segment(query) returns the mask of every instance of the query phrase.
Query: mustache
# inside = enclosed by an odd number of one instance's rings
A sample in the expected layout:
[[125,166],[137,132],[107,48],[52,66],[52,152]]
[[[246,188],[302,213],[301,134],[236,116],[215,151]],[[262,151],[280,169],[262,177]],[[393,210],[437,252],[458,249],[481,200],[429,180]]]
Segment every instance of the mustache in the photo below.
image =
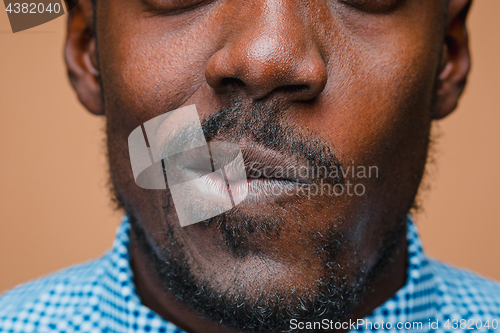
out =
[[[202,129],[207,142],[215,141],[240,142],[245,140],[250,141],[265,148],[276,151],[294,158],[299,162],[318,171],[317,178],[327,178],[331,171],[342,169],[342,163],[336,154],[334,145],[326,140],[318,134],[310,131],[291,121],[286,119],[289,106],[282,103],[270,101],[262,103],[245,104],[239,99],[234,99],[231,104],[202,120]],[[343,179],[336,179],[335,182],[341,182]]]

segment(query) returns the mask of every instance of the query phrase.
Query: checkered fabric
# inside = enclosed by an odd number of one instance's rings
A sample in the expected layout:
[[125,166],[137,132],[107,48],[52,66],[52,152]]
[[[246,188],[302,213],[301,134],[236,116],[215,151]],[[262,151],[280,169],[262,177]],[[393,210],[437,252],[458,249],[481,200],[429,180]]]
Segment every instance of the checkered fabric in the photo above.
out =
[[[126,217],[118,229],[112,249],[98,259],[74,266],[19,286],[0,296],[0,332],[162,332],[175,333],[183,331],[142,305],[133,282],[133,275],[129,261],[129,223]],[[353,332],[500,332],[500,285],[467,271],[461,270],[427,258],[423,252],[416,228],[409,218],[407,235],[409,259],[406,285],[365,319],[363,324],[350,328]]]

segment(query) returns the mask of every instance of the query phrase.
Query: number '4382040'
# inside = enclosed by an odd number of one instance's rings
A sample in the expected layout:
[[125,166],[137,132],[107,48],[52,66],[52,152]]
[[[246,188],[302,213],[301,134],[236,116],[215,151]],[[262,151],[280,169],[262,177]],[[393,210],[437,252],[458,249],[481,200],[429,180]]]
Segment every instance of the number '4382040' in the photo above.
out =
[[9,3],[7,7],[6,6],[6,10],[9,14],[12,13],[17,14],[22,13],[27,14],[31,13],[32,14],[45,13],[43,12],[54,13],[58,13],[61,11],[61,7],[59,3],[53,3],[55,4],[49,3],[47,6],[43,3]]

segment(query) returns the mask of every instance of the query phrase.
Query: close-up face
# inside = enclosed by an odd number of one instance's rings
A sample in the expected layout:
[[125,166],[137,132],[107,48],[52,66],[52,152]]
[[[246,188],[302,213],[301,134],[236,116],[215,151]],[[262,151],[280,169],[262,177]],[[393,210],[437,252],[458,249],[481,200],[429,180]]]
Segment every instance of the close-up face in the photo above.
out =
[[[94,29],[81,60],[89,75],[72,81],[81,100],[91,112],[105,115],[111,177],[116,196],[131,218],[134,241],[156,277],[173,295],[205,317],[237,330],[282,331],[291,317],[345,319],[360,310],[362,298],[377,291],[366,287],[386,278],[386,284],[405,282],[391,272],[404,271],[406,216],[413,204],[425,168],[432,120],[444,117],[455,108],[469,64],[459,63],[465,38],[459,12],[467,1],[452,1],[449,9],[445,0],[99,0],[93,5],[83,0],[69,25],[69,36],[94,18]],[[166,112],[195,104],[207,142],[223,141],[237,144],[242,152],[253,197],[221,215],[181,228],[170,190],[148,190],[137,186],[132,172],[128,144],[128,135],[143,123]],[[297,169],[319,170],[299,179],[273,172],[264,177],[249,166],[260,170]],[[339,185],[331,191],[317,191],[322,184]],[[341,170],[334,178],[332,170]]]

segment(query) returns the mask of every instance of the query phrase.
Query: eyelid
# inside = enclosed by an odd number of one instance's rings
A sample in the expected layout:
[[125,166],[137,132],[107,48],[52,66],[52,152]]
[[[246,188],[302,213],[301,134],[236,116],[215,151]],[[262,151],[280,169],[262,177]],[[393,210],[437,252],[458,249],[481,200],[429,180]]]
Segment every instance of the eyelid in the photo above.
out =
[[395,10],[405,2],[405,0],[338,0],[343,4],[356,9],[367,12],[372,13],[383,13],[390,12]]
[[187,11],[192,10],[204,4],[202,3],[208,2],[205,0],[140,0],[146,6],[148,11],[152,12],[159,15],[171,15],[180,14]]

